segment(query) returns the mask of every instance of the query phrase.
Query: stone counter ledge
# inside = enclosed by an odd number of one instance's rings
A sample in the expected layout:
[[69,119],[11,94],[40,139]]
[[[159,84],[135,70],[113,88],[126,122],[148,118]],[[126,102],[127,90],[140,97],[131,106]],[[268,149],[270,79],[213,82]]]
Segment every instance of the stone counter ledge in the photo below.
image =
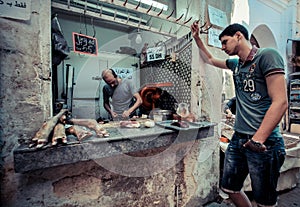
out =
[[45,169],[51,167],[70,164],[82,161],[86,161],[96,159],[133,152],[141,152],[146,150],[165,147],[164,148],[170,147],[172,144],[176,144],[194,141],[200,139],[210,137],[214,135],[214,125],[207,125],[204,127],[194,128],[182,130],[172,130],[157,126],[150,128],[139,128],[135,129],[119,128],[106,128],[110,133],[110,137],[104,138],[91,137],[80,142],[76,141],[69,141],[73,138],[68,137],[68,144],[55,146],[47,145],[40,149],[33,148],[23,145],[19,146],[14,152],[14,165],[16,173],[24,173],[36,170]]

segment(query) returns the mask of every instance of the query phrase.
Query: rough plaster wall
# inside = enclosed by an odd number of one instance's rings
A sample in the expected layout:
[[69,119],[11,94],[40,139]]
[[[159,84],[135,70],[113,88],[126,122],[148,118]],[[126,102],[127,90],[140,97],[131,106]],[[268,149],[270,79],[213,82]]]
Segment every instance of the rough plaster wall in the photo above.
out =
[[[222,81],[223,75],[222,70],[204,63],[203,59],[200,56],[200,51],[194,43],[192,51],[193,56],[192,63],[192,86],[193,96],[191,106],[191,111],[195,113],[200,117],[202,117],[213,122],[219,123],[221,118],[221,110],[222,106],[221,102],[222,92]],[[219,50],[215,48],[208,47],[209,51],[214,55],[218,57],[224,57],[224,54],[221,54]],[[206,42],[206,37],[201,37],[204,42]]]
[[31,138],[43,121],[50,117],[50,108],[51,98],[50,93],[51,81],[49,80],[50,66],[50,60],[49,53],[44,51],[50,51],[50,3],[46,4],[45,1],[31,0],[31,17],[29,21],[24,21],[5,18],[0,18],[0,101],[0,143],[1,159],[0,163],[1,173],[1,198],[9,199],[13,199],[19,183],[20,176],[13,171],[13,150],[17,147],[19,142],[26,142]]
[[186,185],[185,193],[184,206],[190,207],[201,206],[206,203],[213,200],[217,194],[218,190],[219,170],[219,153],[218,140],[214,137],[208,137],[205,141],[195,142],[187,155],[185,156],[184,161],[185,170],[184,173],[184,178]]
[[[222,84],[223,74],[222,70],[216,68],[204,63],[203,59],[199,55],[199,51],[195,44],[194,45],[192,51],[192,78],[191,82],[192,92],[191,111],[196,114],[200,117],[203,117],[215,122],[220,122],[222,105],[221,107],[222,89]],[[201,24],[204,24],[204,22],[209,22],[209,17],[207,11],[208,4],[223,11],[227,14],[228,22],[230,22],[232,10],[232,6],[233,2],[232,0],[221,1],[217,0],[203,0],[201,1],[191,1],[188,13],[194,20],[195,18],[199,19]],[[210,52],[217,57],[221,58],[225,58],[228,56],[218,48],[207,46]],[[182,12],[188,7],[188,3],[185,1],[177,1],[181,6],[177,12]],[[202,33],[201,37],[206,44],[208,36]],[[183,29],[179,31],[188,31]]]
[[[93,161],[79,163],[32,172],[25,174],[15,174],[13,167],[13,150],[18,146],[18,142],[25,142],[29,140],[41,125],[51,114],[51,102],[49,74],[50,63],[49,59],[50,43],[50,5],[45,4],[46,1],[32,0],[32,12],[30,21],[17,21],[0,17],[0,48],[1,52],[0,57],[0,111],[1,157],[4,161],[1,182],[1,205],[6,206],[101,206],[107,207],[130,206],[159,206],[163,207],[179,205],[184,206],[199,206],[212,199],[217,188],[218,176],[218,134],[210,138],[194,144],[189,153],[172,168],[153,176],[136,178],[123,176],[106,170]],[[196,83],[200,78],[207,91],[202,92],[203,96],[196,96],[196,105],[210,93],[214,94],[212,103],[217,103],[220,99],[219,85],[212,86],[208,83],[219,83],[214,70],[204,73],[207,66],[203,64],[199,58],[195,58],[193,65],[196,80],[192,80]],[[203,111],[207,114],[214,110],[214,106],[204,103]],[[216,120],[217,115],[213,114],[211,120]],[[193,83],[195,91],[200,89]],[[199,106],[194,106],[193,111],[198,110]],[[199,67],[203,68],[202,73],[198,72]],[[157,159],[157,165],[162,164]],[[216,76],[217,80],[211,78]]]
[[[212,200],[216,195],[216,187],[210,186],[217,186],[218,177],[216,172],[218,171],[218,163],[216,155],[218,150],[213,148],[217,140],[212,137],[204,140],[178,144],[172,151],[177,155],[168,157],[177,161],[173,166],[159,173],[138,177],[124,176],[119,173],[115,173],[102,167],[97,160],[77,163],[28,173],[20,176],[18,190],[15,194],[14,199],[9,200],[5,200],[5,206],[23,207],[28,206],[53,206],[57,207],[68,206],[91,206],[114,207],[128,206],[137,207],[148,207],[201,206],[205,203]],[[149,156],[154,155],[162,150],[150,150],[147,152],[130,154],[133,156]],[[116,163],[120,162],[122,155],[101,160],[101,162]],[[163,165],[162,160],[157,159],[155,164],[159,166]],[[139,171],[141,166],[135,167]]]

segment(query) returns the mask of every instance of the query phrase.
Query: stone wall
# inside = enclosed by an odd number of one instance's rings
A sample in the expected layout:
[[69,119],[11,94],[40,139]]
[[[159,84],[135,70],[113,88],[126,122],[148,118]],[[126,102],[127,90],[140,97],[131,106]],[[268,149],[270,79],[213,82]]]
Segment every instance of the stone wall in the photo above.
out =
[[[18,190],[12,192],[4,191],[5,195],[10,195],[14,198],[3,197],[3,202],[4,206],[83,206],[96,206],[111,207],[132,206],[141,207],[192,206],[201,206],[215,198],[217,191],[218,175],[214,172],[218,171],[218,162],[214,162],[218,157],[218,151],[210,146],[216,146],[215,139],[207,139],[209,140],[180,144],[171,150],[173,152],[166,153],[164,159],[157,159],[151,165],[157,166],[157,169],[162,168],[161,173],[153,168],[149,169],[149,175],[133,177],[128,175],[122,175],[122,167],[131,166],[133,165],[124,163],[124,155],[117,156],[90,161],[76,163],[68,165],[30,172],[19,176],[18,182],[9,184],[18,186]],[[166,149],[157,149],[131,154],[132,156],[144,158],[148,156],[152,156]],[[143,164],[139,163],[134,165],[135,170],[145,170],[150,164],[146,162]],[[174,166],[164,169],[165,162],[174,163]],[[117,167],[114,170],[106,165],[100,165],[105,162]],[[184,151],[188,146],[189,150],[182,159]]]
[[18,143],[28,141],[34,134],[41,125],[41,123],[51,116],[51,106],[50,53],[51,46],[50,41],[50,3],[45,4],[45,1],[31,0],[31,15],[29,21],[16,20],[8,18],[0,18],[0,102],[0,143],[1,159],[0,163],[1,171],[1,203],[4,204],[8,201],[15,199],[22,176],[14,173],[13,160],[13,151],[18,145]]
[[[212,200],[217,194],[219,174],[219,157],[218,132],[212,137],[189,143],[179,144],[175,150],[176,156],[167,155],[166,159],[175,164],[163,171],[146,176],[134,177],[127,176],[106,169],[96,160],[82,162],[21,174],[14,172],[13,151],[22,143],[28,143],[42,123],[52,115],[51,80],[51,72],[50,53],[51,49],[50,36],[50,2],[39,0],[31,0],[31,18],[27,21],[23,21],[5,18],[0,18],[0,100],[0,110],[1,186],[1,198],[0,202],[2,206],[100,206],[107,207],[130,206],[164,207],[169,206],[201,206],[205,203]],[[199,73],[195,76],[205,79],[205,94],[213,94],[214,99],[202,103],[207,114],[213,111],[212,120],[218,120],[218,111],[210,105],[212,100],[216,103],[220,103],[219,93],[214,93],[219,90],[218,84],[210,85],[212,81],[211,77],[215,76],[215,69],[205,74]],[[101,162],[109,163],[122,162],[122,157],[116,156],[100,160]],[[198,110],[199,104],[204,96],[197,95],[195,100],[196,104],[192,106],[193,113]],[[151,156],[160,152],[160,148],[155,150],[147,151],[135,156]],[[192,64],[194,71],[204,64],[197,57]],[[167,164],[158,159],[153,163],[159,166],[163,166]],[[182,149],[188,144],[190,148],[186,154],[182,154]],[[196,85],[198,79],[192,82],[193,90],[200,90]]]

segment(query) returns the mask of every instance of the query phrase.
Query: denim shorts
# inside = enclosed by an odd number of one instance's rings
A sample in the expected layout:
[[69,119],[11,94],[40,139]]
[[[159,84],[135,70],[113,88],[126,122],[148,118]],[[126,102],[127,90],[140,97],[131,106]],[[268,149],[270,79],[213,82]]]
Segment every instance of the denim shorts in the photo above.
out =
[[285,151],[283,137],[269,137],[265,143],[268,151],[262,152],[255,152],[242,146],[243,144],[248,141],[250,135],[244,135],[239,133],[235,133],[232,138],[225,153],[225,158],[224,162],[223,175],[221,186],[224,191],[230,193],[240,192],[243,186],[244,181],[249,173],[250,174],[252,191],[254,200],[259,204],[264,205],[275,205],[277,202],[277,193],[276,189],[281,167],[285,158]]

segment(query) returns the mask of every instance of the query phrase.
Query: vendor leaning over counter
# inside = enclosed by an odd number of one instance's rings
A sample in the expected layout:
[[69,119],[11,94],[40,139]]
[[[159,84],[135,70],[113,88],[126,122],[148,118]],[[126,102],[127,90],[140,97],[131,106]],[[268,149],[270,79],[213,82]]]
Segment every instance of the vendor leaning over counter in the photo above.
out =
[[[142,99],[134,83],[131,79],[126,78],[122,79],[115,73],[113,69],[105,69],[102,73],[102,77],[106,84],[103,88],[103,103],[104,107],[110,115],[112,119],[121,118],[128,118],[138,114],[135,112],[142,103]],[[111,104],[110,103],[110,98],[112,99]]]

